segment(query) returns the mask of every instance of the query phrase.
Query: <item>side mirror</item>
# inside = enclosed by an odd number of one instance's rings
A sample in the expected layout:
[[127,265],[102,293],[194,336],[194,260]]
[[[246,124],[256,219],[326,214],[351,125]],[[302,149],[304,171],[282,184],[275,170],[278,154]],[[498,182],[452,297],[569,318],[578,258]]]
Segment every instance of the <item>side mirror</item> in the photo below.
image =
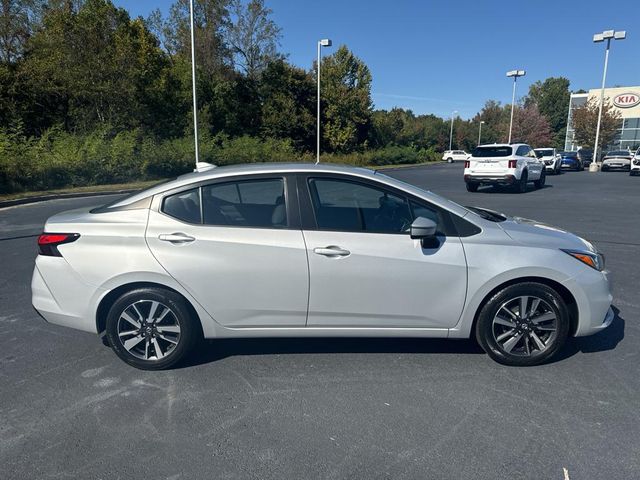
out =
[[410,230],[410,237],[413,239],[427,239],[432,238],[436,235],[437,225],[433,220],[423,217],[417,217],[411,225]]

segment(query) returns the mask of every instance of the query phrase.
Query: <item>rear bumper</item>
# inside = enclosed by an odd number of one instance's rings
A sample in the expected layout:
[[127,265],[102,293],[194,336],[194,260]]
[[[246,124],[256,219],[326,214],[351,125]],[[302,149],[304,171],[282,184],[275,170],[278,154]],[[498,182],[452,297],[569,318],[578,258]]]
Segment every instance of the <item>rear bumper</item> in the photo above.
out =
[[506,175],[477,174],[464,174],[464,181],[467,183],[510,185],[514,184],[517,180],[515,176],[510,174]]
[[[83,283],[74,275],[64,275],[62,284],[63,288],[56,289],[56,285],[48,285],[38,266],[40,257],[38,257],[34,270],[31,283],[33,307],[44,320],[49,323],[81,330],[93,333],[97,333],[95,321],[88,313],[88,299],[94,294],[94,289]],[[59,266],[58,273],[70,268],[64,259],[53,257],[48,257],[43,261],[51,263],[57,262]],[[54,295],[53,290],[57,291],[58,295]]]

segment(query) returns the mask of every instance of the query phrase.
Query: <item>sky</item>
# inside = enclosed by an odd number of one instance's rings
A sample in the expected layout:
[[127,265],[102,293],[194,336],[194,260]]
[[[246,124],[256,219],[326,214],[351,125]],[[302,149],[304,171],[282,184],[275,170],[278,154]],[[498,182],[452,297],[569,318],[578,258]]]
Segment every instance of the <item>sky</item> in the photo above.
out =
[[[472,118],[489,98],[511,104],[513,80],[505,76],[509,69],[526,69],[526,76],[518,80],[517,97],[525,95],[531,83],[552,76],[564,76],[570,80],[572,90],[600,88],[604,63],[605,44],[592,42],[593,34],[611,29],[627,31],[627,40],[612,42],[606,86],[640,86],[640,0],[613,0],[609,2],[590,0],[453,0],[445,1],[423,0],[265,0],[265,4],[273,10],[272,19],[283,29],[279,48],[293,64],[309,70],[317,54],[317,41],[322,38],[331,38],[334,46],[323,49],[323,54],[330,54],[343,43],[367,64],[373,74],[372,96],[376,109],[407,108],[418,114],[434,114],[448,119],[456,110],[462,118]],[[173,0],[114,0],[115,4],[125,8],[134,16],[146,16],[157,7],[166,15]]]

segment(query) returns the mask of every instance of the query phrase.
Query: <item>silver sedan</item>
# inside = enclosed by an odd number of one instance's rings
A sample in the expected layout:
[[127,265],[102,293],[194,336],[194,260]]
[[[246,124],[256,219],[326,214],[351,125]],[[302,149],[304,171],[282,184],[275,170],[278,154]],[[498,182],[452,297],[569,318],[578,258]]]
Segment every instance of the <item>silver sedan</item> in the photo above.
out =
[[324,165],[294,164],[268,164],[208,169],[183,176],[102,207],[69,211],[51,217],[38,241],[39,251],[32,281],[32,305],[49,322],[99,334],[123,361],[141,369],[167,369],[183,359],[201,338],[312,336],[365,336],[463,338],[474,337],[494,360],[511,365],[533,365],[546,361],[560,350],[567,337],[593,334],[607,327],[613,319],[609,284],[602,257],[588,241],[551,226],[482,209],[461,206],[432,193],[368,170]]

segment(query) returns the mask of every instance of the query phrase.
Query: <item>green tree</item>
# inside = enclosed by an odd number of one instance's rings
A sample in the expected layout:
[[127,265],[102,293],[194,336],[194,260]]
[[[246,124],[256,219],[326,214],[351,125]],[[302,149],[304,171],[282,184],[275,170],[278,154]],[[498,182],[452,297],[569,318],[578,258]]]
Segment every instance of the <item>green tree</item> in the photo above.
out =
[[[592,148],[595,144],[596,132],[599,109],[599,102],[592,99],[584,105],[573,110],[572,115],[572,121],[575,134],[575,142],[579,145]],[[610,103],[605,101],[603,105],[598,150],[601,152],[603,148],[607,148],[613,141],[620,126],[620,114]]]
[[[199,69],[208,75],[223,74],[229,73],[232,62],[232,54],[224,40],[224,31],[229,23],[229,8],[230,0],[194,0],[194,26],[196,61]],[[171,6],[169,17],[166,21],[159,20],[156,14],[151,17],[156,33],[162,33],[161,42],[173,56],[178,54],[190,59],[190,37],[189,0],[178,0]]]
[[99,124],[107,124],[117,128],[130,128],[142,124],[151,125],[157,113],[152,106],[155,95],[152,91],[162,81],[166,60],[155,39],[141,19],[131,20],[126,10],[114,6],[110,0],[89,0],[77,11],[73,8],[50,8],[45,13],[42,26],[28,42],[25,57],[20,70],[33,93],[34,114],[43,113],[42,129],[59,121],[68,130],[88,131]]
[[315,85],[312,76],[303,70],[289,64],[281,59],[269,63],[262,73],[260,85],[261,111],[261,125],[260,132],[263,137],[283,139],[290,139],[293,145],[302,150],[313,150],[314,146],[316,121],[315,116],[315,105],[314,101]]
[[321,100],[323,104],[322,139],[326,150],[333,152],[349,152],[367,145],[368,134],[371,123],[372,103],[370,91],[372,77],[369,69],[364,62],[353,54],[344,44],[332,55],[328,56],[323,60],[321,81],[322,87]]
[[281,30],[270,17],[273,11],[265,7],[263,0],[251,0],[245,5],[242,0],[232,0],[230,7],[232,18],[225,30],[225,38],[231,50],[235,66],[248,76],[253,78],[278,56],[277,47],[280,36]]
[[525,99],[525,107],[532,105],[536,105],[540,113],[547,119],[553,135],[553,143],[556,148],[562,148],[565,139],[568,113],[570,99],[569,80],[563,77],[549,77],[544,82],[538,81],[531,85],[529,91],[528,95]]

